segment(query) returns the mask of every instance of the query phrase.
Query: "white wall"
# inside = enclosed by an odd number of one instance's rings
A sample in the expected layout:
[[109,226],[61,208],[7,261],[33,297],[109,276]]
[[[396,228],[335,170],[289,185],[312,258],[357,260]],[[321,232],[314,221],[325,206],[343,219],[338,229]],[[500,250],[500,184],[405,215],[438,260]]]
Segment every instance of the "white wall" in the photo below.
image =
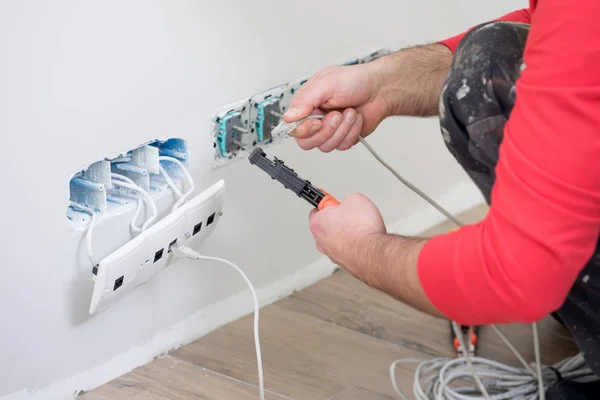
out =
[[[88,314],[92,283],[80,232],[74,232],[65,218],[70,174],[94,161],[157,138],[183,137],[192,145],[192,173],[201,189],[223,177],[228,185],[226,212],[215,234],[200,250],[238,262],[268,301],[331,270],[315,250],[306,224],[309,207],[243,160],[211,173],[212,143],[207,130],[212,113],[222,105],[356,55],[361,55],[381,45],[401,47],[443,38],[480,21],[475,16],[495,16],[481,1],[451,2],[446,0],[294,1],[187,1],[181,0],[73,1],[0,0],[0,129],[2,193],[0,291],[0,394],[24,398],[40,388],[53,387],[42,398],[60,398],[79,389],[87,389],[145,362],[161,350],[193,338],[249,310],[245,297],[230,297],[244,288],[239,278],[219,265],[194,266],[180,261],[110,309],[91,318]],[[398,221],[426,208],[420,200],[399,185],[360,147],[344,153],[302,152],[290,141],[269,150],[304,175],[341,198],[355,190],[366,193],[379,205],[387,221]],[[396,119],[385,122],[371,143],[409,178],[435,197],[442,196],[456,208],[472,203],[476,195],[470,185],[458,186],[466,177],[445,151],[435,120]],[[98,225],[94,242],[96,253],[103,256],[126,240],[127,220]],[[522,0],[495,6],[499,14],[521,5]],[[203,314],[220,303],[221,316]]]

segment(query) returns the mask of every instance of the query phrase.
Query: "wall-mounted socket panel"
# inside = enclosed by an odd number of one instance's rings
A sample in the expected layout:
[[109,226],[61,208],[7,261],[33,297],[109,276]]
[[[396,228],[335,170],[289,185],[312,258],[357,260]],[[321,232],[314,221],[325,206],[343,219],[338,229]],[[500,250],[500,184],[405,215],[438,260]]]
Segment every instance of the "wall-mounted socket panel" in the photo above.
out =
[[[284,139],[279,138],[274,139],[271,134],[272,129],[280,122],[281,116],[288,108],[293,97],[302,85],[307,82],[310,76],[305,76],[277,86],[222,108],[213,118],[211,132],[214,143],[215,153],[215,160],[213,164],[213,170],[238,159],[246,158],[257,145],[263,147]],[[369,62],[389,53],[389,49],[381,48],[364,56],[357,57],[340,65],[354,65]]]
[[93,314],[106,309],[133,291],[135,287],[159,273],[169,266],[174,256],[171,249],[178,244],[193,248],[197,246],[212,233],[222,214],[225,195],[225,183],[221,180],[204,191],[127,243],[103,259],[94,269],[94,288],[89,313]]
[[[128,189],[114,185],[111,174],[123,175],[148,192],[156,200],[161,196],[170,194],[171,189],[160,172],[161,167],[165,170],[173,182],[178,186],[182,186],[183,175],[178,166],[170,162],[160,161],[159,156],[166,156],[175,158],[185,165],[188,165],[188,146],[184,140],[177,138],[173,138],[163,141],[155,141],[147,143],[136,148],[95,162],[74,174],[69,183],[69,200],[76,204],[92,210],[98,214],[99,218],[110,218],[115,215],[120,215],[124,207],[136,207],[139,198],[136,193]],[[74,227],[84,227],[89,221],[89,216],[76,207],[68,206],[66,216]]]

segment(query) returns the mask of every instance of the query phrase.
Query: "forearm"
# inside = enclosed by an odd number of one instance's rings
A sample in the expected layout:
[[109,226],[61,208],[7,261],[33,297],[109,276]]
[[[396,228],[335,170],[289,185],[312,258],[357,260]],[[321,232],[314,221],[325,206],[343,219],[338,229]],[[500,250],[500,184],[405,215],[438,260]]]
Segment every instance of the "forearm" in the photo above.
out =
[[387,294],[394,298],[423,312],[440,317],[445,317],[429,300],[424,291],[419,278],[417,267],[419,254],[426,241],[425,239],[404,237],[397,235],[384,234],[371,237],[359,250],[360,255],[356,257],[356,262],[363,264],[352,270],[363,272],[357,277],[370,286]]
[[438,115],[439,105],[439,97],[443,83],[450,68],[453,54],[447,47],[441,44],[431,44],[404,49],[381,58],[373,62],[373,66],[381,78],[381,95],[385,100],[392,115],[405,116],[433,116]]

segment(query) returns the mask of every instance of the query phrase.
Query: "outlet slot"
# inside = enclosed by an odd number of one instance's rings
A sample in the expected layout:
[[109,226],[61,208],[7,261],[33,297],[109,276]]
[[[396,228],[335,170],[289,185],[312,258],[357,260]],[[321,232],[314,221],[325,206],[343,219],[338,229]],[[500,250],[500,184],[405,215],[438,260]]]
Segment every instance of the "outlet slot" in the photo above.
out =
[[168,249],[168,253],[171,253],[174,246],[177,244],[178,240],[179,239],[176,239],[172,241],[169,245]]
[[[172,190],[160,171],[161,166],[169,176],[172,182],[179,188],[183,187],[183,175],[175,163],[158,161],[160,156],[175,157],[185,165],[188,163],[188,148],[184,139],[172,138],[165,141],[154,141],[111,157],[106,157],[102,160],[94,162],[82,170],[75,173],[70,181],[70,186],[69,200],[85,209],[90,209],[97,213],[99,218],[110,218],[122,214],[123,209],[128,208],[132,209],[136,207],[139,200],[139,195],[131,190],[113,184],[113,174],[124,176],[146,191],[156,201],[163,196],[172,194]],[[89,222],[90,216],[77,207],[69,206],[66,211],[66,216],[74,228],[85,227]]]
[[114,283],[113,290],[114,291],[115,291],[120,288],[123,284],[124,278],[124,276],[120,276],[122,277],[117,278]]
[[194,236],[200,232],[201,231],[202,223],[202,222],[199,223],[194,226],[194,227],[193,231],[192,236]]
[[215,217],[216,214],[214,213],[210,215],[207,220],[207,226],[211,225],[214,221]]
[[154,256],[154,260],[153,262],[155,263],[161,259],[163,255],[164,251],[164,249],[161,249],[157,251]]

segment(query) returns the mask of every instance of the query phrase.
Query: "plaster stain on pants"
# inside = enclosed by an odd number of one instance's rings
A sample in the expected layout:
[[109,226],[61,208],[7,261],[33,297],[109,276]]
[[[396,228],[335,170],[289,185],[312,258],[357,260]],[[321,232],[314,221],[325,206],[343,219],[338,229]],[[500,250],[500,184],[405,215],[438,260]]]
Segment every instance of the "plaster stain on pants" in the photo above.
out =
[[456,96],[458,100],[460,100],[464,98],[469,92],[470,91],[470,87],[465,83],[467,83],[467,79],[463,79],[462,82],[463,83],[461,87],[457,90]]

